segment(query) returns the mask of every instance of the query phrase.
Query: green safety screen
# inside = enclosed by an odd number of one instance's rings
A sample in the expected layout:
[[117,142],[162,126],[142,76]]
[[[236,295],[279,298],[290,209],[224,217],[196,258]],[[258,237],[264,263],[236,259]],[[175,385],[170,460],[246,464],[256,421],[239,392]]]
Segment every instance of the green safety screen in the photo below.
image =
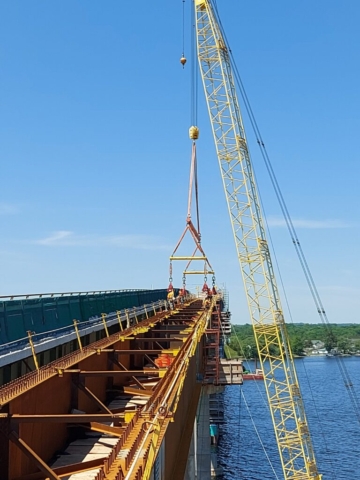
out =
[[37,334],[72,325],[74,320],[85,321],[95,316],[116,311],[139,306],[167,298],[167,289],[159,289],[157,290],[148,290],[116,291],[104,293],[86,293],[75,295],[59,295],[61,296],[27,298],[8,300],[0,302],[0,344],[18,340],[27,336],[29,330]]

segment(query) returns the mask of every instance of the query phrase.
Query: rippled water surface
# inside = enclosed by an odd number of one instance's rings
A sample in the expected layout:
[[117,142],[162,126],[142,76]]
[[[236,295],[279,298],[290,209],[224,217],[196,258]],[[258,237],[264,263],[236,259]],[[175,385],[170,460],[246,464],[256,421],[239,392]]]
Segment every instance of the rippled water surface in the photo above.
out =
[[[355,414],[353,406],[341,376],[336,358],[318,357],[309,357],[295,361],[310,428],[319,471],[323,476],[323,480],[360,480],[360,424]],[[243,386],[227,386],[223,395],[225,414],[225,422],[220,431],[222,435],[219,447],[219,462],[224,470],[224,479],[229,480],[244,479],[248,480],[283,479],[279,458],[265,392],[263,381],[245,381]],[[343,357],[344,364],[352,380],[357,397],[360,402],[360,357]],[[245,398],[241,397],[241,388]]]

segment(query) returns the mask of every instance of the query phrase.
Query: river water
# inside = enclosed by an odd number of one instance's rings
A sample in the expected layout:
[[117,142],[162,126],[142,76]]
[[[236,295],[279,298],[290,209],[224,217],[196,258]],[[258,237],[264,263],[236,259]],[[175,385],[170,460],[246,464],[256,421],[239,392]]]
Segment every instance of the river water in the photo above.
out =
[[[360,424],[355,413],[354,408],[341,376],[337,361],[334,357],[307,357],[295,361],[318,467],[319,473],[323,474],[323,480],[360,480]],[[224,423],[220,428],[221,437],[218,452],[219,463],[224,469],[224,480],[252,480],[283,479],[282,471],[265,393],[264,382],[246,380],[242,386],[227,386],[223,394],[224,410]],[[343,357],[342,359],[352,381],[357,397],[360,403],[360,357]],[[251,370],[255,368],[250,361]]]

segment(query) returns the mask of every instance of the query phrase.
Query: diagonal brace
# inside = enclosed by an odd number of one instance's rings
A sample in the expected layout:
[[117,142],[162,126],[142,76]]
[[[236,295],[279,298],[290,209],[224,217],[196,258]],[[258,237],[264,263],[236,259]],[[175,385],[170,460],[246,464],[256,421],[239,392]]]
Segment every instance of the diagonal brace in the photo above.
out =
[[[111,355],[109,356],[110,360],[117,366],[125,371],[129,371],[129,374],[131,374],[131,370],[130,372],[118,359]],[[146,389],[144,385],[134,376],[131,376],[132,378],[139,387],[144,390]]]
[[25,441],[21,439],[15,431],[11,431],[9,435],[10,440],[42,471],[50,480],[61,480],[52,469],[37,455]]
[[111,410],[107,408],[95,394],[87,387],[80,381],[73,379],[73,382],[77,387],[80,390],[97,405],[100,409],[102,411],[109,414],[112,414]]

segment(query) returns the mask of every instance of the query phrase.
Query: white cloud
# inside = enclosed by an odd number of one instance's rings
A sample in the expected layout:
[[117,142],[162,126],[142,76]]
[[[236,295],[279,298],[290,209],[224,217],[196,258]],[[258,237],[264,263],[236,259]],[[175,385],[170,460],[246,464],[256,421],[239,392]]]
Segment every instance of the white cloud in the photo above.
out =
[[[320,220],[298,219],[292,219],[292,223],[295,228],[314,229],[333,229],[348,228],[354,226],[353,224],[347,223],[341,220],[333,220],[329,219],[325,220]],[[272,227],[285,227],[286,225],[285,219],[280,217],[273,217],[269,216],[267,221],[268,225]]]
[[75,239],[71,238],[74,237],[73,233],[70,231],[57,231],[50,235],[50,236],[43,239],[41,239],[35,242],[36,243],[42,245],[51,245],[49,246],[65,245],[68,243],[66,242],[71,242]]
[[114,235],[102,236],[94,234],[83,235],[79,235],[73,232],[64,230],[53,232],[51,235],[45,238],[35,241],[35,244],[56,247],[104,247],[129,248],[148,250],[171,250],[171,246],[162,244],[160,238],[154,236],[144,235],[132,234]]
[[19,213],[19,210],[17,206],[10,204],[0,202],[0,215],[11,215]]

